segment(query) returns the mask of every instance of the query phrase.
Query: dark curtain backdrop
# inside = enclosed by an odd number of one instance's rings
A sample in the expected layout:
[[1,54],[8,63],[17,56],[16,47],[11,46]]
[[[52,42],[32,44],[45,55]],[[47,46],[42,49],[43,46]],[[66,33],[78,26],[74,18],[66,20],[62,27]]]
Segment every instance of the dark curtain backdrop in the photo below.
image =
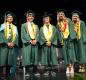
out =
[[67,17],[71,18],[71,13],[73,10],[77,10],[83,13],[82,14],[81,16],[80,14],[81,19],[85,21],[86,23],[86,14],[85,16],[86,12],[86,0],[1,0],[0,3],[0,24],[3,23],[4,19],[3,16],[6,11],[11,11],[15,14],[14,23],[17,25],[19,34],[19,43],[20,47],[22,46],[20,38],[20,32],[21,24],[25,22],[26,21],[25,18],[24,14],[27,10],[31,9],[32,10],[36,13],[35,22],[35,23],[39,25],[40,28],[42,25],[42,17],[43,13],[47,11],[49,13],[54,14],[50,17],[52,17],[52,24],[56,25],[56,11],[59,9],[65,9],[67,11],[66,14]]

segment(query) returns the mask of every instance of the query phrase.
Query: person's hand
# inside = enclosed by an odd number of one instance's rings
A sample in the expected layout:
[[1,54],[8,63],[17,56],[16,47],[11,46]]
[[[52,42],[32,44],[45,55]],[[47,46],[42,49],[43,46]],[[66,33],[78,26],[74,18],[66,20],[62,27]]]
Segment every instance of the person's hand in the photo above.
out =
[[12,43],[11,41],[10,46],[13,47],[14,45],[13,41]]
[[10,42],[9,43],[8,41],[7,46],[10,47]]
[[36,45],[37,41],[36,40],[32,40],[31,43],[32,45]]
[[11,48],[15,45],[11,42],[8,42],[7,44],[9,48]]
[[37,43],[37,41],[35,40],[33,40],[33,44],[36,45]]

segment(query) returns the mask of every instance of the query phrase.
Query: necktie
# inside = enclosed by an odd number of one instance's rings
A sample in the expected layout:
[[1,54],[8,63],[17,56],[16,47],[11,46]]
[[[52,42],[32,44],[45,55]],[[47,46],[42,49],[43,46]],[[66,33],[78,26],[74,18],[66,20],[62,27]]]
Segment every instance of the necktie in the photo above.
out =
[[9,23],[9,29],[11,29],[11,25]]

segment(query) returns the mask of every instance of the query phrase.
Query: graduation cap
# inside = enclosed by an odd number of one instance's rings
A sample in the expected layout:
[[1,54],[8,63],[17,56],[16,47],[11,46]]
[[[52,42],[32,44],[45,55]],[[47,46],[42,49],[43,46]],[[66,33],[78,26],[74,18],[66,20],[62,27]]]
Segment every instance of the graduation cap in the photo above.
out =
[[4,20],[5,20],[10,16],[14,17],[15,16],[14,13],[13,13],[9,11],[7,11],[4,16]]
[[47,17],[51,18],[52,14],[48,14],[47,12],[44,12],[44,15],[41,17],[45,18]]
[[15,16],[14,13],[13,13],[9,11],[7,11],[4,16],[6,17],[10,16],[14,17]]
[[58,11],[57,9],[57,14],[61,12],[64,13],[67,11],[64,9],[59,9]]
[[[9,11],[5,12],[5,13],[3,17],[4,17],[4,22],[6,22],[7,18],[10,16],[14,17],[13,18],[13,24],[17,25],[16,24],[16,18],[14,13],[10,11]],[[3,20],[3,19],[2,18],[2,20]]]
[[78,16],[82,15],[82,13],[76,10],[75,10],[71,13],[73,17],[74,16]]
[[35,13],[31,10],[28,11],[24,14],[26,17],[30,15],[35,16]]

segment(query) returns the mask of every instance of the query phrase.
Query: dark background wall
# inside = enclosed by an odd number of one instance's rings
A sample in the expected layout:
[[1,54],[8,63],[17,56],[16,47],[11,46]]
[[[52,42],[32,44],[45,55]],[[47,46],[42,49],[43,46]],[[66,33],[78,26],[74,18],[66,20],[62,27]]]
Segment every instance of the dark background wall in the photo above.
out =
[[[20,36],[20,30],[21,24],[25,22],[25,18],[24,14],[27,10],[31,9],[32,10],[36,13],[36,17],[35,21],[39,26],[39,28],[42,24],[42,16],[45,11],[46,11],[53,14],[52,18],[52,22],[55,26],[56,24],[56,11],[59,9],[63,9],[67,10],[66,15],[67,16],[71,18],[71,14],[70,14],[73,10],[77,10],[83,13],[82,14],[81,16],[80,16],[82,20],[84,20],[86,23],[86,14],[85,16],[86,12],[86,0],[6,0],[8,1],[4,0],[1,0],[0,3],[0,23],[3,23],[3,16],[6,11],[13,11],[11,12],[15,13],[16,17],[15,18],[15,22],[18,27],[19,34]],[[20,39],[19,41],[19,45],[21,43]]]

